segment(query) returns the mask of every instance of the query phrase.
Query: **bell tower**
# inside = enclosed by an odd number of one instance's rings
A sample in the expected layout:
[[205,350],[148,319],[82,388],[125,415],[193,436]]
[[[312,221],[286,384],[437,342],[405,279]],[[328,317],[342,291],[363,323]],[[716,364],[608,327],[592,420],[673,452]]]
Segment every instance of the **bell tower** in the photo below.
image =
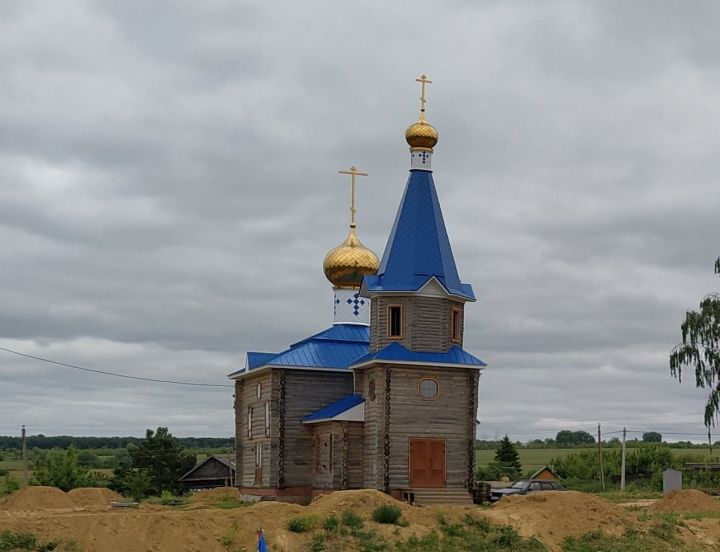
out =
[[433,179],[432,158],[439,132],[425,120],[426,86],[432,82],[425,74],[415,80],[421,84],[419,119],[407,128],[405,137],[410,149],[410,175],[377,273],[364,276],[359,295],[371,300],[369,354],[354,362],[355,392],[365,396],[364,437],[367,449],[364,473],[366,486],[377,488],[402,498],[406,493],[420,500],[421,493],[442,494],[450,501],[470,503],[468,491],[473,484],[475,431],[479,374],[485,364],[463,349],[465,303],[476,301],[472,287],[460,280]]

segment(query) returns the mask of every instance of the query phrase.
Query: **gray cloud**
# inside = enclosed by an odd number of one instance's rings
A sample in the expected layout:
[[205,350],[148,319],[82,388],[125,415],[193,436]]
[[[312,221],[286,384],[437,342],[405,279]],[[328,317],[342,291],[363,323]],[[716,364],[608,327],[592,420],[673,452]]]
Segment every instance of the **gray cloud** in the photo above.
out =
[[[624,2],[455,2],[441,6],[381,2],[341,6],[331,2],[277,6],[247,2],[96,2],[52,4],[3,3],[0,19],[0,345],[76,364],[148,377],[225,383],[224,375],[242,365],[246,350],[277,350],[330,324],[330,290],[320,267],[325,252],[346,237],[348,189],[336,171],[353,163],[372,174],[358,189],[361,240],[381,254],[407,177],[408,158],[402,132],[417,115],[415,74],[431,74],[429,118],[441,133],[435,156],[435,178],[461,276],[475,286],[478,302],[468,308],[466,347],[490,363],[480,387],[479,435],[545,436],[565,427],[627,427],[702,434],[703,392],[670,379],[666,355],[677,342],[683,313],[718,285],[711,263],[718,254],[718,66],[717,7],[714,3]],[[180,435],[229,435],[232,430],[231,391],[164,387],[90,375],[1,354],[0,432],[10,432],[23,422],[44,433],[136,434],[161,423]]]

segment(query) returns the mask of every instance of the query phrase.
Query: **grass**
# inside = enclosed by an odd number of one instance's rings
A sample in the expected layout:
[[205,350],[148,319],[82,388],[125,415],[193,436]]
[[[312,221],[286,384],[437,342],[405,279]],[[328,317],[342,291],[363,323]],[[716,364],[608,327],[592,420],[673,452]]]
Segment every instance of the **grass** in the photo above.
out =
[[646,552],[650,551],[657,552],[679,552],[683,550],[672,534],[669,542],[651,531],[647,533],[634,530],[629,530],[621,536],[608,535],[598,530],[586,534],[576,538],[568,537],[563,541],[562,552]]
[[[533,470],[537,470],[549,464],[553,458],[564,457],[572,453],[577,452],[584,449],[572,448],[525,448],[519,447],[517,450],[522,467],[523,472]],[[717,457],[717,454],[710,455],[708,449],[692,448],[671,448],[670,450],[675,457],[690,454],[697,455],[701,455],[709,460]],[[481,466],[485,467],[494,459],[495,449],[476,449],[476,466]],[[629,447],[628,451],[633,450]]]
[[288,521],[287,526],[288,530],[292,532],[299,533],[310,532],[316,527],[317,523],[317,518],[312,515],[306,515],[293,518]]
[[35,535],[28,533],[15,533],[6,530],[0,533],[0,552],[19,552],[23,551],[34,552],[50,552],[55,550],[58,546],[58,542],[50,542],[40,543]]
[[337,550],[357,550],[363,552],[436,552],[440,550],[447,552],[464,552],[472,550],[486,552],[542,552],[547,550],[537,539],[523,539],[512,527],[491,525],[487,520],[468,515],[459,523],[449,524],[443,516],[439,516],[439,530],[434,530],[421,537],[413,535],[403,540],[397,527],[389,541],[376,530],[377,526],[366,525],[363,519],[352,512],[346,510],[339,520],[333,515],[327,517],[322,525],[318,524],[315,519],[295,518],[296,528],[311,534],[306,550],[313,552]]
[[401,517],[402,513],[401,509],[399,507],[392,505],[382,505],[374,509],[372,513],[372,517],[375,522],[383,524],[397,524]]
[[663,497],[663,493],[658,491],[635,491],[622,493],[618,491],[609,491],[607,492],[599,492],[594,494],[600,497],[615,503],[630,502],[637,500],[648,499],[660,499]]

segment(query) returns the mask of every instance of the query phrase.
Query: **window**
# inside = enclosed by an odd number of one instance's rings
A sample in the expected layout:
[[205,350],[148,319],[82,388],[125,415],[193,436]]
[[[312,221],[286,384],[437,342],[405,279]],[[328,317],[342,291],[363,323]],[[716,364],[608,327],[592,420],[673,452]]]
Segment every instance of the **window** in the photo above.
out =
[[375,380],[374,378],[370,378],[368,386],[368,394],[370,401],[374,401],[376,397]]
[[265,405],[265,416],[264,423],[265,421],[264,427],[265,425],[265,435],[266,437],[270,437],[270,402],[266,401],[264,407]]
[[256,468],[258,468],[262,467],[262,447],[259,443],[255,448],[255,464]]
[[253,407],[249,405],[248,410],[248,424],[247,422],[248,433],[247,435],[250,440],[253,436],[252,429]]
[[398,305],[388,306],[388,337],[402,337],[402,307]]
[[261,398],[262,394],[262,385],[261,383],[257,383],[256,390],[256,398],[259,399]]
[[321,439],[319,435],[316,435],[315,440],[315,445],[314,449],[315,455],[315,473],[321,473],[322,452],[321,447]]
[[460,310],[456,309],[452,309],[451,328],[452,333],[451,337],[452,341],[457,342],[461,342],[461,314]]
[[418,395],[421,399],[426,400],[434,400],[438,398],[439,394],[439,384],[436,379],[428,378],[422,378],[418,383]]

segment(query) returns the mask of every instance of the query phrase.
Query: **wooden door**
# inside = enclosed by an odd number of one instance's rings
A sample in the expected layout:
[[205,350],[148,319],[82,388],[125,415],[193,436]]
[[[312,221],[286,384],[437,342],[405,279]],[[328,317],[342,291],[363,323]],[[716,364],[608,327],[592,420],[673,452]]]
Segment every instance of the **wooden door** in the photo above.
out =
[[409,483],[411,488],[442,488],[446,486],[445,445],[445,439],[410,439],[409,448]]

